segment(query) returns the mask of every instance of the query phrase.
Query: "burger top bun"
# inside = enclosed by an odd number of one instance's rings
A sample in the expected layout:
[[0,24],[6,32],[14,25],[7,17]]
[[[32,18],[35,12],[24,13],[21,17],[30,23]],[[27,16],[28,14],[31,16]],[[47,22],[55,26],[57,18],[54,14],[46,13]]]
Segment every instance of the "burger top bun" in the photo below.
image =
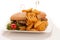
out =
[[43,18],[47,17],[46,16],[46,14],[45,13],[41,11],[40,14],[37,15],[38,19]]
[[17,14],[13,14],[10,18],[12,20],[26,20],[26,13],[15,13]]

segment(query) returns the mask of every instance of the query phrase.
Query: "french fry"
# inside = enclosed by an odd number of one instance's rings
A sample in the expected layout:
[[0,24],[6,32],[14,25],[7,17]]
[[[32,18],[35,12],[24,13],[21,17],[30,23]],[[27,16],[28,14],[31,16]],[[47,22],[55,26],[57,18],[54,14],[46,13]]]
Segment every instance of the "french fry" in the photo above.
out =
[[41,12],[35,9],[31,11],[37,15]]
[[29,30],[32,31],[39,31],[33,28]]
[[27,25],[33,24],[32,23],[32,21],[27,20],[26,26]]
[[20,28],[20,30],[24,30],[27,29],[23,26],[18,28]]
[[33,26],[33,22],[32,24],[28,25],[26,29],[27,30],[29,31]]
[[32,12],[32,8],[28,9],[27,8],[27,12]]
[[22,12],[26,12],[27,13],[32,12],[32,8],[26,10],[22,10]]
[[22,12],[27,12],[27,10],[22,10]]
[[27,18],[29,21],[36,22],[38,20],[37,17],[36,18],[34,13],[29,13],[27,14]]
[[37,18],[36,17],[32,17],[31,16],[30,21],[35,22],[37,22]]

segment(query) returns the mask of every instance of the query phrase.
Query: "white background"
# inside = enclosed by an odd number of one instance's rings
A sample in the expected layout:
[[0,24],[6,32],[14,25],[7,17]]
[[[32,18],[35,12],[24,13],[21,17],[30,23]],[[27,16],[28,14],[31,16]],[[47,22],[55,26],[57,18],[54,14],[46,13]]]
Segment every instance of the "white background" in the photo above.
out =
[[[11,15],[15,13],[20,12],[21,9],[25,9],[30,7],[34,7],[35,9],[35,6],[32,2],[35,0],[26,0],[28,1],[24,0],[25,1],[21,0],[0,0],[0,26],[1,28],[0,29],[3,29],[4,26]],[[40,0],[40,3],[37,9],[38,9],[45,12],[45,13],[51,18],[52,22],[57,26],[55,27],[60,29],[60,0]],[[58,30],[58,29],[57,28],[57,30]]]
[[[20,9],[23,9],[27,7],[32,7],[30,6],[34,7],[31,1],[32,0],[28,1],[23,0],[25,1],[21,0],[23,1],[19,0],[0,0],[0,20],[1,20],[5,21],[7,18],[8,20],[8,16],[9,18],[12,14],[20,11]],[[59,28],[60,28],[60,0],[40,0],[40,4],[38,8],[46,13],[51,19],[55,25]],[[2,23],[3,25],[2,21],[0,21],[0,23]],[[22,6],[22,4],[23,4],[23,5]],[[27,5],[26,6],[26,4],[27,4]]]

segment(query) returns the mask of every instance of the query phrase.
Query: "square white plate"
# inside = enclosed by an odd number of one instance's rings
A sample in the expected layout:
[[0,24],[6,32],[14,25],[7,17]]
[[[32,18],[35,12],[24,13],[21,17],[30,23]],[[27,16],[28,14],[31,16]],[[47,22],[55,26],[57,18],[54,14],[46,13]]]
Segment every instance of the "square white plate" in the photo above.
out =
[[[20,30],[8,30],[6,29],[6,25],[5,25],[4,31],[7,31],[7,32],[24,32],[24,33],[50,33],[52,30],[53,29],[53,24],[49,17],[47,17],[48,18],[48,25],[45,31],[20,31]],[[7,23],[6,24],[7,24]]]

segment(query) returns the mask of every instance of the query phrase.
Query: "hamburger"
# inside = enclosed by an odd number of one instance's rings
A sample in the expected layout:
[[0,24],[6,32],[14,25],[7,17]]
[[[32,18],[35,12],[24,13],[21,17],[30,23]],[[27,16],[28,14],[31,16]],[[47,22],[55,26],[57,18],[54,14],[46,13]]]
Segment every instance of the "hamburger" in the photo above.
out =
[[[23,26],[26,27],[26,13],[16,13],[14,14],[10,17],[10,20],[12,22],[8,23],[7,28],[8,30],[15,29],[15,30],[19,30],[19,28],[17,28],[22,26],[23,27]],[[15,26],[13,27],[13,26]],[[10,25],[10,26],[9,25]],[[15,28],[14,28],[15,27]]]
[[17,14],[13,14],[10,18],[11,21],[13,21],[13,23],[17,22],[21,24],[25,24],[26,22],[26,13],[15,13]]

